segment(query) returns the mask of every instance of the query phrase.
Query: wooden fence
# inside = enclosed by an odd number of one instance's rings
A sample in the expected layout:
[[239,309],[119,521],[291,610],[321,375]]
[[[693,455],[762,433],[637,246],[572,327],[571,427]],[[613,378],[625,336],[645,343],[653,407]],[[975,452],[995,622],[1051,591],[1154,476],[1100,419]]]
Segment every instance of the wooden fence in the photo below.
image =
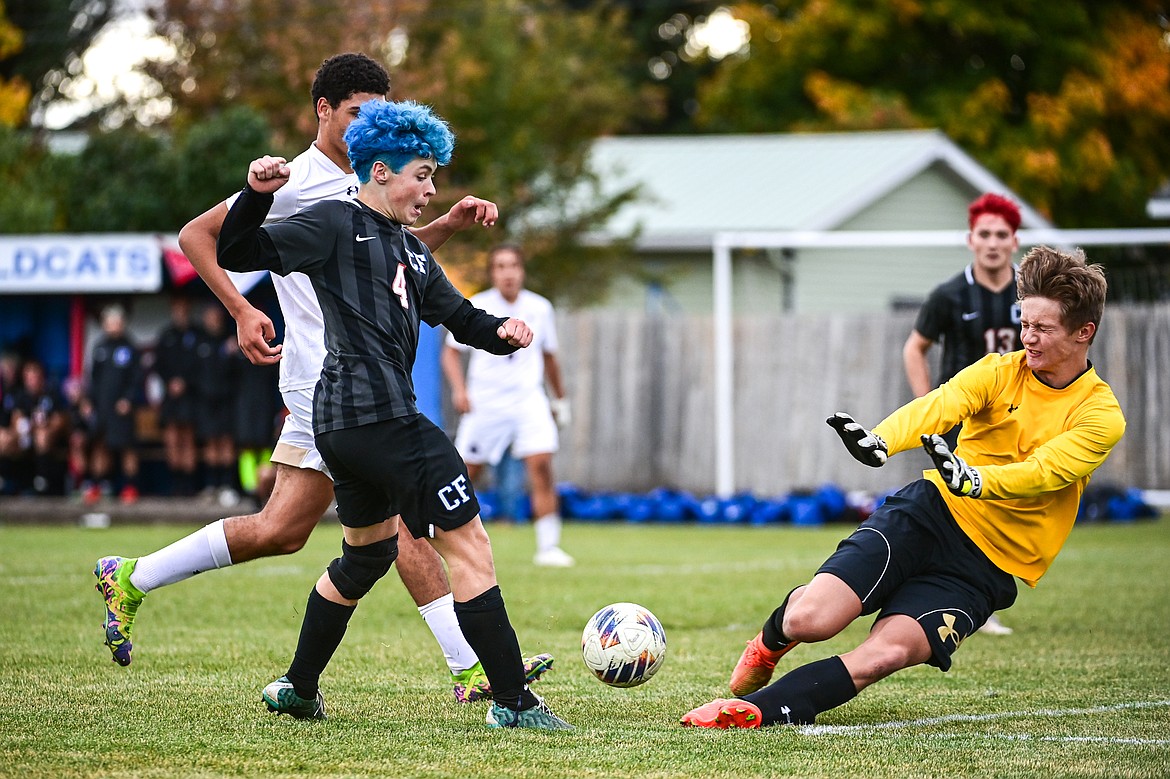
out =
[[[895,314],[742,317],[735,322],[735,408],[734,461],[736,489],[767,497],[831,482],[848,490],[885,491],[915,478],[930,463],[924,453],[907,452],[874,470],[853,461],[824,420],[835,411],[846,411],[869,427],[912,397],[902,368],[901,350],[915,315]],[[645,491],[662,485],[707,494],[715,489],[713,329],[710,316],[587,311],[560,315],[561,362],[573,404],[572,425],[563,432],[556,477],[588,489]],[[1090,355],[1101,376],[1112,386],[1127,417],[1127,434],[1094,478],[1125,487],[1170,488],[1170,304],[1109,306]]]

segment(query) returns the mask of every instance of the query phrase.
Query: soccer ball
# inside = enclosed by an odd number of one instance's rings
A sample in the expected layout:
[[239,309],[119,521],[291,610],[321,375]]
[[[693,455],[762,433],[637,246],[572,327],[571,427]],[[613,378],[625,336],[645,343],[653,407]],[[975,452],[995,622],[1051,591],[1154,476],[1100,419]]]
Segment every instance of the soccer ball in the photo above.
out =
[[601,608],[588,622],[582,634],[582,651],[584,663],[603,683],[615,687],[633,687],[648,681],[662,665],[666,651],[666,637],[661,623],[649,610],[637,604],[621,601]]

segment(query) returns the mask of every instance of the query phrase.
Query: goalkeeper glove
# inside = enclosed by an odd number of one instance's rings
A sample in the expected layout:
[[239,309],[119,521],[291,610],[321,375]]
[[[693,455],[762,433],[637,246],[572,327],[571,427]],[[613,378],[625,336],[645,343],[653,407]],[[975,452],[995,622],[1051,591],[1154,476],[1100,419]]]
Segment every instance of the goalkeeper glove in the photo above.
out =
[[921,435],[921,442],[950,491],[957,496],[976,498],[980,497],[982,490],[982,477],[978,471],[952,452],[943,437],[938,435]]
[[834,428],[850,453],[856,460],[871,467],[879,467],[885,464],[888,458],[888,448],[885,441],[879,436],[866,430],[849,415],[842,412],[838,412],[826,420],[827,424]]
[[569,399],[565,397],[560,399],[554,398],[550,399],[550,408],[556,424],[558,428],[563,429],[567,428],[571,422],[571,408]]

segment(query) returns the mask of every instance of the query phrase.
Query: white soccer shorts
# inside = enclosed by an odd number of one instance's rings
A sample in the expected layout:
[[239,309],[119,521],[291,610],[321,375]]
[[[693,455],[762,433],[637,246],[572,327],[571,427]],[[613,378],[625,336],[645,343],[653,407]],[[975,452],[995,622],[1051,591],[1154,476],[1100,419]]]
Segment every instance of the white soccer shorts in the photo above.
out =
[[513,457],[523,459],[532,455],[557,452],[559,443],[558,431],[546,398],[542,395],[530,403],[522,403],[504,410],[473,410],[461,418],[454,444],[466,463],[477,465],[496,465],[500,460],[510,445]]
[[317,470],[329,476],[330,472],[316,448],[313,431],[313,388],[304,388],[282,392],[282,398],[288,412],[271,458],[272,462],[299,468]]

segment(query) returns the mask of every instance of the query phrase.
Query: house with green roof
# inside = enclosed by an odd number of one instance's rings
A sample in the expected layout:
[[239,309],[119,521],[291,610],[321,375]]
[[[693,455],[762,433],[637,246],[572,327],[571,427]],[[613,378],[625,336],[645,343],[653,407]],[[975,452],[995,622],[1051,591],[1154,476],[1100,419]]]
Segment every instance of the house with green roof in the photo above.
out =
[[965,244],[967,204],[986,191],[1005,195],[1021,205],[1022,228],[1052,230],[1047,220],[939,130],[915,130],[813,134],[769,134],[612,137],[597,140],[590,161],[609,193],[637,184],[642,196],[619,211],[590,241],[600,243],[635,233],[639,272],[616,282],[605,305],[625,309],[659,307],[682,312],[707,312],[713,308],[712,248],[722,239],[732,239],[732,301],[736,313],[822,312],[833,311],[875,312],[919,305],[932,287],[964,267],[971,259]]

